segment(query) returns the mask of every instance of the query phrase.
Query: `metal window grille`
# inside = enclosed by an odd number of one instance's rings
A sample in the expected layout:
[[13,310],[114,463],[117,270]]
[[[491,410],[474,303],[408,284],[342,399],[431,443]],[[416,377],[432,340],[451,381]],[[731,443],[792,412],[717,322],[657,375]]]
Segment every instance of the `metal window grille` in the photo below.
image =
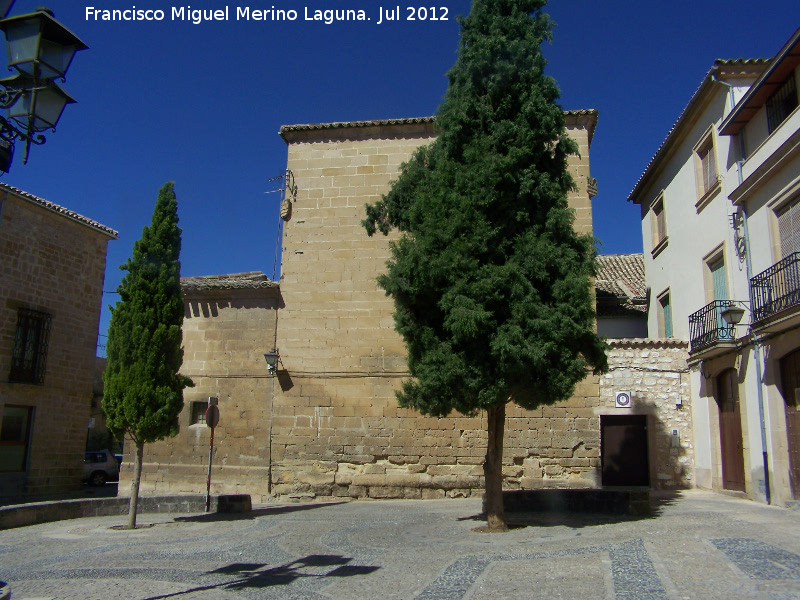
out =
[[777,263],[751,279],[751,304],[754,322],[767,318],[782,311],[800,305],[800,251],[787,256]]
[[793,200],[791,205],[778,214],[779,235],[781,246],[781,251],[783,258],[796,252],[800,252],[800,198]]
[[789,116],[798,105],[798,97],[794,72],[787,79],[766,102],[766,107],[769,133],[771,133]]
[[208,402],[192,402],[192,409],[191,424],[206,424],[206,411],[208,407]]
[[9,378],[10,382],[29,383],[43,386],[51,323],[51,315],[30,309],[20,308],[18,312],[17,323],[11,360],[11,367]]

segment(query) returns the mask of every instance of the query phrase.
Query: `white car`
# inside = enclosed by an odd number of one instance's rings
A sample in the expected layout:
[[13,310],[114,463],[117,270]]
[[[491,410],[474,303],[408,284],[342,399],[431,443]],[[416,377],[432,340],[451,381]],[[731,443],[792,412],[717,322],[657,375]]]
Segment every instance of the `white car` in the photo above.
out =
[[83,471],[83,481],[88,483],[91,486],[101,486],[110,480],[118,480],[119,476],[119,463],[113,454],[107,450],[85,452]]

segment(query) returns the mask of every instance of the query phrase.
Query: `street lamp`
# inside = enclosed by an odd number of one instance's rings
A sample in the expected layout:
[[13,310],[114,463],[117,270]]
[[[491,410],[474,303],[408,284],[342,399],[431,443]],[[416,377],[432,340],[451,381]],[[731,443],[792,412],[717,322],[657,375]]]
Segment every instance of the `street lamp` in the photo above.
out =
[[[0,28],[5,36],[9,60],[8,67],[18,72],[15,76],[0,80],[0,108],[8,108],[10,121],[0,116],[0,171],[7,172],[13,159],[14,142],[18,139],[26,144],[23,163],[27,163],[30,144],[40,145],[46,141],[41,132],[55,128],[65,106],[76,101],[53,81],[58,78],[63,81],[76,52],[88,47],[70,31],[54,19],[52,12],[47,9],[38,9],[35,13],[0,19]],[[0,0],[0,16],[6,17],[14,0]]]
[[265,359],[267,363],[270,375],[274,375],[275,371],[279,358],[279,353],[277,348],[264,354]]

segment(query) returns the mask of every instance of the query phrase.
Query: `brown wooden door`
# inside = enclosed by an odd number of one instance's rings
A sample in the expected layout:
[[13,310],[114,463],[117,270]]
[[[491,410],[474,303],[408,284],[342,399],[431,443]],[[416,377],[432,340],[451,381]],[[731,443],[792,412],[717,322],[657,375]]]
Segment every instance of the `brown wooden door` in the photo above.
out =
[[780,362],[783,395],[785,402],[788,444],[790,463],[790,477],[793,495],[795,499],[800,499],[800,348],[782,358]]
[[602,486],[650,486],[649,472],[647,424],[647,415],[601,415],[601,442]]
[[724,489],[739,491],[745,491],[745,477],[743,443],[739,397],[738,392],[738,375],[736,369],[729,369],[717,377],[716,398],[719,409],[719,421],[721,444],[722,472]]

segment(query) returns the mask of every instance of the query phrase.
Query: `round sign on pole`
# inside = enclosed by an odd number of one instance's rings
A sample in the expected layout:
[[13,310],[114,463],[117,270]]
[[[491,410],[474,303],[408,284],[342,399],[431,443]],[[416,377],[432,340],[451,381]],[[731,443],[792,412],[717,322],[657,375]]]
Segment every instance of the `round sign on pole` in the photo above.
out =
[[209,405],[207,409],[205,414],[206,422],[207,426],[213,429],[216,427],[219,421],[220,415],[218,407],[214,405]]

